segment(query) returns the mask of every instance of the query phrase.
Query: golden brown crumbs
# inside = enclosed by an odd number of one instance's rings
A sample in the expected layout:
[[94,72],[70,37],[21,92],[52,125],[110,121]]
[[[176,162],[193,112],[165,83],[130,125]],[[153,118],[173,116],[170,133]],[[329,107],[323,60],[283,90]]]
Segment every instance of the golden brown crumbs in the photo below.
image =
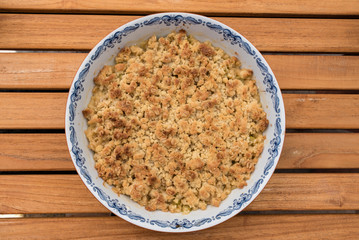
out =
[[159,38],[152,36],[144,47],[132,46],[121,49],[116,58],[115,66],[105,66],[94,79],[95,85],[90,103],[83,113],[88,122],[88,128],[85,132],[88,139],[90,149],[94,151],[95,166],[100,177],[112,186],[116,193],[127,195],[150,211],[157,210],[187,213],[192,210],[206,209],[207,205],[217,206],[236,188],[243,188],[253,171],[263,149],[264,139],[263,132],[269,124],[261,105],[252,70],[242,68],[239,60],[226,54],[222,49],[214,47],[208,42],[200,42],[182,31]]

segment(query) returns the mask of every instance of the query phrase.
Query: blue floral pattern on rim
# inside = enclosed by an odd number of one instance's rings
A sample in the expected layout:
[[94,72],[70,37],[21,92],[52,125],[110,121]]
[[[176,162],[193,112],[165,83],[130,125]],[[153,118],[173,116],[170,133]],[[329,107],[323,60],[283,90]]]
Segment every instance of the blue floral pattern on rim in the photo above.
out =
[[[281,120],[280,116],[281,110],[279,106],[280,101],[273,77],[266,66],[256,54],[249,44],[236,34],[229,29],[224,28],[220,25],[194,18],[194,17],[176,14],[174,15],[165,15],[161,17],[156,16],[149,20],[126,27],[122,31],[118,31],[104,41],[102,45],[98,47],[79,75],[73,86],[73,90],[70,94],[69,115],[70,128],[69,126],[70,137],[70,141],[72,145],[71,151],[75,158],[76,166],[80,169],[80,173],[86,180],[86,181],[98,195],[110,208],[115,210],[121,215],[137,221],[144,222],[163,228],[169,228],[174,229],[183,228],[187,229],[204,225],[220,219],[231,214],[235,211],[241,209],[243,205],[252,199],[253,195],[257,193],[264,181],[270,170],[274,165],[275,159],[278,155],[280,151],[282,129],[281,128]],[[270,148],[268,151],[270,156],[267,161],[263,173],[261,177],[247,193],[242,193],[239,198],[234,200],[232,205],[214,216],[191,221],[187,219],[180,220],[176,219],[172,221],[155,220],[147,219],[127,209],[124,204],[120,204],[117,199],[112,199],[102,190],[94,184],[88,171],[85,165],[86,159],[82,156],[83,150],[79,148],[75,130],[73,126],[74,122],[77,103],[81,98],[81,94],[84,90],[83,84],[92,64],[107,48],[115,48],[114,43],[120,43],[124,37],[147,25],[160,25],[162,24],[168,26],[174,25],[175,26],[182,24],[196,25],[201,24],[223,36],[223,39],[232,45],[236,45],[243,49],[254,58],[264,78],[263,82],[266,87],[266,92],[271,94],[272,103],[276,113],[276,120],[274,128],[274,138],[270,140]]]

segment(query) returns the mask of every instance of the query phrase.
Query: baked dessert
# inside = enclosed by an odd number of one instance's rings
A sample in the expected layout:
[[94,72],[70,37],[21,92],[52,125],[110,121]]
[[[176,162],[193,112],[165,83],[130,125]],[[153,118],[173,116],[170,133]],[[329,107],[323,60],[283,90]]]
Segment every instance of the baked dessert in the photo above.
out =
[[254,169],[263,148],[265,138],[263,134],[269,123],[261,105],[255,80],[252,79],[252,70],[241,68],[241,62],[235,57],[231,57],[221,49],[212,46],[210,42],[200,42],[182,30],[159,38],[153,36],[142,46],[132,46],[121,49],[116,58],[114,66],[105,66],[94,79],[95,84],[89,106],[82,111],[88,122],[88,128],[85,133],[89,141],[89,147],[94,153],[95,166],[100,177],[111,186],[116,193],[126,195],[150,211],[157,210],[186,213],[198,209],[206,209],[207,205],[219,206],[220,202],[226,198],[234,188],[243,188]]

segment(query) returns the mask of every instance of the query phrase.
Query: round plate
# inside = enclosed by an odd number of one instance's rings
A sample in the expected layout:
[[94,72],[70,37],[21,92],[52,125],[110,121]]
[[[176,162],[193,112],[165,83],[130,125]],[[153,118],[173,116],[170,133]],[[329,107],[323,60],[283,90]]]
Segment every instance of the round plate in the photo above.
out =
[[[154,230],[168,232],[183,232],[194,231],[211,227],[220,223],[234,216],[248,206],[262,190],[270,178],[276,167],[283,145],[285,126],[285,115],[282,97],[278,84],[269,66],[261,54],[251,43],[238,33],[229,27],[215,20],[198,15],[185,13],[162,13],[140,18],[120,27],[101,40],[88,55],[81,65],[70,88],[66,109],[65,129],[68,146],[73,162],[79,175],[92,194],[106,207],[112,212],[125,220],[142,227]],[[114,59],[120,48],[142,42],[153,35],[164,36],[179,29],[183,29],[200,41],[210,40],[215,47],[220,47],[230,55],[238,57],[244,67],[252,69],[258,86],[262,104],[270,124],[264,133],[266,137],[264,149],[250,178],[247,182],[247,186],[241,189],[235,189],[218,207],[208,206],[206,210],[195,210],[186,215],[179,213],[172,213],[159,211],[149,212],[128,197],[123,195],[119,196],[112,191],[110,187],[102,181],[94,167],[93,153],[88,147],[88,141],[84,133],[87,128],[87,122],[81,111],[86,108],[91,98],[91,91],[94,86],[93,79],[105,64],[114,64]]]

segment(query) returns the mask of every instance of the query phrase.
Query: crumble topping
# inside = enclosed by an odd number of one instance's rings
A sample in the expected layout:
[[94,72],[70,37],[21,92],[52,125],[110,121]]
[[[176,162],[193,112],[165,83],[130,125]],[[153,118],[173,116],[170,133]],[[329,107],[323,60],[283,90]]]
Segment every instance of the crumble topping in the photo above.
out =
[[143,47],[133,46],[122,48],[116,57],[114,66],[105,66],[94,79],[95,85],[89,105],[82,113],[88,121],[88,128],[85,133],[89,141],[89,147],[94,153],[95,167],[100,177],[111,186],[117,194],[125,194],[150,211],[157,210],[186,213],[198,209],[206,209],[207,205],[217,206],[236,188],[243,188],[254,169],[263,148],[264,139],[263,132],[269,124],[261,105],[257,88],[250,69],[241,68],[241,62],[235,57],[230,57],[221,49],[212,46],[210,42],[200,42],[183,30],[160,38],[152,36]]

